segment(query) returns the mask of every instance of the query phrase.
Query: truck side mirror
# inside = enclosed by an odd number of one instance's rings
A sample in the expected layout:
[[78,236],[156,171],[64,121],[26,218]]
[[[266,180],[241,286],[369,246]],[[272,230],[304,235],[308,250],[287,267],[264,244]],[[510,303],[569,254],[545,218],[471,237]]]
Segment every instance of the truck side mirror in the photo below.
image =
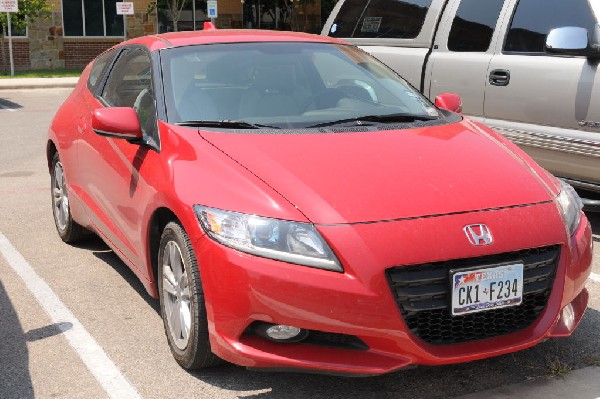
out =
[[545,49],[546,52],[552,54],[578,56],[585,56],[589,58],[600,58],[600,45],[596,43],[591,43],[589,38],[587,29],[579,27],[562,27],[560,28],[552,29],[546,38]]
[[462,102],[461,97],[454,93],[443,93],[438,95],[435,99],[435,103],[436,107],[453,112],[458,113],[462,113]]

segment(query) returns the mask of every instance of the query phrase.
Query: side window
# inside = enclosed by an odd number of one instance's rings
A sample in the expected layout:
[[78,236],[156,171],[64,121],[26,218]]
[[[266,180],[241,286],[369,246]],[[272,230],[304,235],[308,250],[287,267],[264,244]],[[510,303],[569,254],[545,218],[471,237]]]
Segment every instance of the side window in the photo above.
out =
[[376,38],[395,38],[412,39],[418,36],[420,32],[432,0],[371,0],[367,2],[363,0],[347,0],[341,8],[328,34],[333,37]]
[[551,29],[560,27],[573,26],[585,28],[591,33],[595,30],[597,23],[590,9],[588,0],[520,0],[515,11],[504,46],[504,51],[509,52],[542,53],[547,35]]
[[504,0],[490,0],[486,1],[476,0],[462,0],[453,21],[448,41],[448,49],[452,51],[461,52],[486,52],[489,48],[491,41]]
[[88,80],[88,87],[92,92],[96,90],[101,81],[100,77],[101,78],[104,74],[104,72],[107,67],[112,61],[118,49],[112,49],[99,56],[94,62]]
[[129,49],[122,52],[111,71],[101,96],[110,106],[119,107],[133,107],[137,112],[143,132],[149,135],[153,136],[156,128],[156,107],[154,99],[151,71],[151,62],[149,56],[145,51],[136,49]]

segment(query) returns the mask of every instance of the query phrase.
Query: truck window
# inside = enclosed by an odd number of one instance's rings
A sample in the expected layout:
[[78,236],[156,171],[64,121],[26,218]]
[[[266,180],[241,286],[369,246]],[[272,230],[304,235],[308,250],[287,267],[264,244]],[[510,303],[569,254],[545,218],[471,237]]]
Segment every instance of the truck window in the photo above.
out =
[[592,13],[587,0],[520,0],[515,11],[504,46],[504,52],[543,53],[546,37],[550,30],[559,27],[574,26],[588,29],[588,32],[593,33],[597,23]]
[[358,38],[391,38],[414,39],[419,35],[432,0],[347,0],[340,9],[330,30],[329,36],[335,37]]
[[448,48],[450,51],[463,52],[486,52],[490,45],[492,37],[504,0],[490,0],[486,1],[476,0],[462,0],[453,21],[448,41]]

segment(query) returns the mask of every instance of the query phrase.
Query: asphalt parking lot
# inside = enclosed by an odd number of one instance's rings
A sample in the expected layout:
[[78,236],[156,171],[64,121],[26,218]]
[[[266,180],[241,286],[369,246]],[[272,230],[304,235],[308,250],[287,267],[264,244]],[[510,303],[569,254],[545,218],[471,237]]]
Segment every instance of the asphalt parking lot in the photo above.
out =
[[[177,397],[200,398],[437,398],[455,397],[530,380],[543,381],[568,377],[574,370],[600,366],[600,281],[589,280],[590,306],[578,330],[570,338],[550,340],[523,352],[470,363],[438,367],[421,367],[378,377],[348,378],[296,373],[258,373],[227,364],[205,371],[189,373],[179,368],[168,350],[156,301],[149,297],[139,281],[108,247],[98,239],[92,239],[79,246],[70,246],[62,243],[55,231],[50,204],[49,178],[45,156],[46,131],[52,116],[70,89],[29,90],[0,91],[0,245],[14,249],[11,258],[0,256],[0,398],[103,398],[115,391],[114,397],[172,398]],[[600,276],[600,214],[589,214],[594,232],[594,273]],[[15,272],[14,263],[31,267],[24,272],[25,280]],[[97,381],[112,381],[108,387]],[[91,374],[90,368],[102,376]]]

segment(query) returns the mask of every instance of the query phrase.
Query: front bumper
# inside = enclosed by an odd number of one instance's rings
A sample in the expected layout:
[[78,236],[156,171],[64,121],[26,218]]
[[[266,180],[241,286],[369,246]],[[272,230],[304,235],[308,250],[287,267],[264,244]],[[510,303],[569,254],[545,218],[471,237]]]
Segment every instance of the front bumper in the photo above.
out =
[[[574,331],[587,306],[587,291],[583,288],[590,272],[592,251],[591,230],[585,217],[574,235],[568,239],[554,202],[537,205],[471,213],[366,224],[326,226],[317,226],[344,266],[345,273],[337,273],[260,258],[224,247],[204,236],[194,241],[202,277],[207,310],[212,351],[227,361],[253,368],[300,369],[329,373],[368,375],[386,373],[412,365],[438,365],[470,361],[512,352],[530,347],[549,337],[568,336]],[[455,259],[470,258],[559,244],[561,251],[552,289],[546,307],[534,322],[522,330],[487,339],[450,345],[430,345],[412,334],[403,319],[386,277],[386,270],[392,267],[405,266]],[[277,343],[246,333],[248,326],[257,321],[289,325],[306,329],[357,337],[369,347],[365,351],[297,343]],[[493,231],[495,242],[490,246],[473,247],[462,233],[464,225],[483,222]],[[571,311],[561,311],[569,304]]]

